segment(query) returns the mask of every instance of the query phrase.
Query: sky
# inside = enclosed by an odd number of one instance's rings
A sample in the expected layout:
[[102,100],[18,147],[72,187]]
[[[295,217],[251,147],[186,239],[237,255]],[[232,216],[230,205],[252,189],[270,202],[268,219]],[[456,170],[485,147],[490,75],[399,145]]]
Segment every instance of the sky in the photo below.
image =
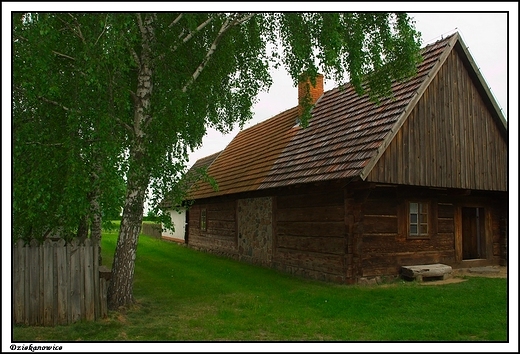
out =
[[[496,99],[507,120],[508,114],[508,47],[513,53],[515,48],[509,48],[508,34],[512,35],[508,24],[508,13],[452,13],[446,12],[440,13],[410,12],[409,14],[415,21],[416,28],[421,34],[423,46],[429,44],[458,31]],[[254,118],[243,127],[245,129],[297,105],[297,89],[293,84],[291,79],[284,69],[272,72],[273,84],[268,92],[261,93],[258,97],[258,101],[253,108]],[[190,154],[190,167],[197,159],[207,156],[224,149],[240,130],[238,127],[231,132],[224,135],[213,129],[209,129],[204,139],[201,147]],[[326,91],[337,86],[334,82],[325,78],[324,86]],[[480,3],[472,3],[472,8],[478,9]],[[493,11],[497,11],[501,6],[495,6]],[[511,62],[517,65],[518,59]],[[449,10],[449,6],[441,6]],[[515,24],[518,28],[518,20]],[[511,42],[515,38],[510,38]]]
[[[509,96],[518,98],[518,2],[429,2],[425,3],[377,2],[279,2],[224,3],[218,2],[199,3],[167,2],[125,3],[124,7],[119,3],[104,2],[101,8],[100,3],[10,3],[2,2],[2,71],[5,78],[10,76],[9,58],[4,53],[9,53],[10,39],[10,24],[9,11],[19,10],[72,11],[76,10],[99,11],[170,11],[186,10],[197,11],[222,11],[231,10],[252,11],[372,11],[406,11],[416,20],[416,29],[422,33],[423,46],[455,32],[459,32],[508,121],[510,136],[516,137],[518,133],[518,100],[509,100]],[[425,347],[391,343],[358,346],[350,343],[347,348],[341,343],[334,344],[328,343],[325,347],[320,343],[292,343],[288,346],[278,343],[251,346],[246,343],[232,347],[212,344],[208,346],[203,343],[194,343],[189,347],[179,344],[176,348],[183,351],[227,351],[231,350],[248,351],[252,350],[275,351],[346,351],[423,351]],[[273,84],[269,92],[261,94],[253,109],[254,117],[244,128],[252,126],[296,105],[297,101],[297,91],[288,75],[282,70],[273,73]],[[475,346],[462,343],[428,343],[427,349],[434,351],[498,351],[518,350],[518,337],[510,337],[511,343],[480,343]],[[224,149],[238,132],[238,128],[226,135],[210,130],[204,139],[201,147],[190,154],[190,166],[198,159]],[[509,139],[511,180],[510,189],[513,211],[517,211],[517,176],[516,155],[518,150],[517,139]],[[126,346],[122,343],[111,343],[101,344],[93,343],[86,350],[115,351],[151,350],[151,343],[136,343]],[[8,133],[11,127],[5,117],[2,121],[2,167],[8,171],[11,154]],[[9,173],[2,173],[2,219],[10,220],[9,195],[11,184]],[[2,94],[3,112],[7,117],[11,103],[9,80],[2,80]],[[84,344],[78,346],[68,343],[66,348],[75,352],[85,350]],[[2,331],[2,341],[7,346],[10,340],[8,331]],[[518,234],[518,226],[514,221],[509,231],[513,236]],[[333,89],[336,84],[325,79],[325,90]],[[3,316],[3,328],[10,328],[8,316]],[[511,252],[517,252],[517,248],[510,244]],[[7,273],[4,283],[10,279]],[[513,326],[517,328],[518,323],[512,322]],[[8,304],[3,303],[9,313]],[[4,269],[10,269],[6,263]],[[161,348],[153,347],[160,352]],[[517,345],[514,349],[510,344]],[[172,349],[164,346],[167,351]]]

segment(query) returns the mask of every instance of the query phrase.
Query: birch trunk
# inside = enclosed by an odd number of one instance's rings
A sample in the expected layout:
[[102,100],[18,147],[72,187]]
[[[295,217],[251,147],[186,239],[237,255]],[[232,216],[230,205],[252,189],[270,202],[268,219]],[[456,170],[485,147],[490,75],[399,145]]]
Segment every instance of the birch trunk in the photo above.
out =
[[99,251],[99,257],[98,262],[101,267],[102,263],[101,249],[102,227],[102,217],[101,208],[100,204],[99,199],[100,194],[99,187],[96,187],[94,194],[90,201],[90,205],[92,218],[91,227],[90,225],[91,231],[91,241],[98,245]]
[[145,197],[149,181],[149,172],[146,165],[147,155],[146,144],[147,140],[145,126],[151,122],[150,108],[153,89],[153,68],[151,56],[151,47],[154,40],[153,21],[153,14],[145,14],[144,22],[140,14],[136,14],[137,21],[141,32],[141,52],[138,61],[139,69],[137,79],[137,88],[135,96],[135,103],[133,133],[133,142],[129,152],[129,170],[127,176],[127,187],[126,196],[117,244],[113,262],[111,279],[108,290],[108,308],[113,310],[130,305],[134,302],[133,295],[133,284],[138,238],[141,230]]
[[112,274],[108,290],[108,306],[110,310],[115,310],[122,306],[126,306],[130,305],[134,302],[133,295],[133,283],[138,239],[141,229],[145,196],[147,186],[147,182],[143,181],[138,174],[139,166],[134,166],[133,171],[129,171],[128,180],[128,185],[118,239],[112,267]]

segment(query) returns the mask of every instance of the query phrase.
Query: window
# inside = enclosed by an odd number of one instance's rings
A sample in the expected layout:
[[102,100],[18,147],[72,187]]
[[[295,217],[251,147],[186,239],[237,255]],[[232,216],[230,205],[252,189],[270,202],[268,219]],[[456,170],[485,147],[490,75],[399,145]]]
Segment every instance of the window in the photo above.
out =
[[429,237],[428,220],[428,203],[418,202],[409,202],[409,230],[408,234],[410,238],[422,238]]
[[207,226],[207,222],[206,209],[204,208],[202,209],[201,210],[200,223],[200,227],[201,231],[206,231]]

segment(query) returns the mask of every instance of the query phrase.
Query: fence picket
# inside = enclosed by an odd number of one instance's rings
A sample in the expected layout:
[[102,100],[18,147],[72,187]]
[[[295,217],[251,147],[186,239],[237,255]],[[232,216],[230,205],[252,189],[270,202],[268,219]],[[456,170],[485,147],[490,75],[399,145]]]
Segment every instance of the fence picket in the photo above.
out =
[[69,252],[70,265],[69,272],[70,297],[69,306],[69,316],[70,322],[75,322],[81,319],[81,303],[80,280],[80,260],[81,256],[80,251],[77,240],[73,240],[72,242],[67,245]]
[[62,325],[69,324],[67,311],[68,307],[69,291],[68,274],[69,274],[67,258],[67,248],[64,240],[60,239],[57,243],[57,266],[55,270],[57,273],[57,281],[58,285],[57,294],[57,323]]
[[37,325],[39,322],[39,268],[38,266],[40,262],[39,257],[39,249],[37,240],[32,240],[29,247],[29,255],[28,259],[30,260],[29,288],[29,325]]
[[95,318],[94,293],[94,282],[93,282],[95,275],[93,271],[93,256],[92,243],[90,239],[86,239],[84,246],[84,268],[84,287],[85,309],[85,316],[86,320],[91,321]]
[[24,298],[25,288],[24,290],[25,282],[25,253],[23,247],[23,241],[19,240],[13,247],[13,290],[12,294],[13,298],[13,314],[15,323],[24,323]]
[[44,326],[49,326],[53,324],[54,293],[54,254],[52,245],[52,241],[47,240],[40,246],[43,251],[43,267],[39,267],[43,270],[43,289],[43,322]]
[[93,281],[94,290],[93,288],[94,294],[94,318],[100,318],[101,312],[101,304],[102,300],[100,296],[97,296],[97,294],[100,294],[100,289],[99,258],[99,241],[95,239],[92,239],[92,250],[93,256],[92,254],[93,264],[93,275],[94,283]]
[[33,239],[27,246],[21,239],[13,244],[12,259],[12,267],[13,283],[12,296],[13,322],[19,324],[53,326],[70,324],[81,319],[90,320],[106,317],[107,313],[107,280],[100,279],[99,264],[99,245],[95,240],[86,239],[83,245],[74,240],[68,244],[61,238],[57,241],[46,240],[42,245]]

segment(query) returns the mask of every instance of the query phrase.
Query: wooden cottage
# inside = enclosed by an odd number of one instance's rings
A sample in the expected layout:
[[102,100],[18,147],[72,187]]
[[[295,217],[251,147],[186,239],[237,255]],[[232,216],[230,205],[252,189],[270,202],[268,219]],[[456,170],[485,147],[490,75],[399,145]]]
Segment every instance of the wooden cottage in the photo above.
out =
[[[189,212],[189,208],[185,204],[179,205],[174,205],[174,202],[170,198],[166,198],[160,202],[160,208],[168,212],[171,221],[173,225],[174,229],[168,229],[166,225],[162,224],[161,238],[164,240],[187,244],[189,235],[187,224]],[[180,183],[187,185],[182,187],[188,189],[199,178],[202,171],[207,172],[207,169],[220,153],[218,152],[200,159],[199,159],[188,171]]]
[[443,263],[454,268],[503,264],[507,261],[508,171],[508,134],[506,121],[458,33],[423,48],[423,59],[414,78],[393,85],[394,97],[383,100],[379,105],[357,95],[351,86],[323,92],[323,77],[319,77],[311,92],[315,102],[309,127],[303,130],[297,123],[299,106],[292,108],[239,133],[209,166],[208,173],[219,183],[217,192],[209,184],[201,182],[189,193],[193,203],[188,218],[190,247],[215,253],[316,279],[346,283],[383,276],[396,276],[404,265]]

